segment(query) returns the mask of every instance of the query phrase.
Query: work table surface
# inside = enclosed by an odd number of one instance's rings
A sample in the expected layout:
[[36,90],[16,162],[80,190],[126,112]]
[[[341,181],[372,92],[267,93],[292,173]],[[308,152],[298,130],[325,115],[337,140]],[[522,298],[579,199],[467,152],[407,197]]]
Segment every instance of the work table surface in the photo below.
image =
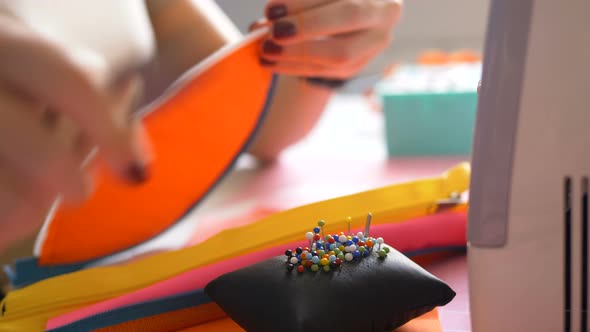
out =
[[[341,196],[405,181],[437,175],[463,161],[468,161],[470,157],[432,157],[387,159],[382,116],[378,111],[372,110],[366,99],[357,95],[335,96],[318,125],[307,139],[286,151],[276,164],[260,166],[247,156],[239,160],[234,171],[227,175],[191,217],[196,221],[196,233],[203,222],[212,222],[219,218],[230,218],[257,209],[285,209],[320,200]],[[444,332],[470,332],[466,256],[460,255],[427,266],[428,270],[449,284],[457,293],[456,299],[439,311]]]

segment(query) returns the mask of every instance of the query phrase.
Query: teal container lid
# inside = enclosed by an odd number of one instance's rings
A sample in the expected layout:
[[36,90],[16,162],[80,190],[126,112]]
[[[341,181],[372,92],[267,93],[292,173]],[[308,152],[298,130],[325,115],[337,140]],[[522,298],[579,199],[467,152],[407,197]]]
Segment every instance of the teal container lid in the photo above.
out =
[[467,155],[471,153],[477,103],[477,86],[481,71],[481,65],[470,64],[455,67],[449,66],[434,67],[430,66],[406,66],[399,69],[394,76],[379,83],[376,90],[381,99],[385,121],[385,130],[388,152],[389,156],[434,156]]

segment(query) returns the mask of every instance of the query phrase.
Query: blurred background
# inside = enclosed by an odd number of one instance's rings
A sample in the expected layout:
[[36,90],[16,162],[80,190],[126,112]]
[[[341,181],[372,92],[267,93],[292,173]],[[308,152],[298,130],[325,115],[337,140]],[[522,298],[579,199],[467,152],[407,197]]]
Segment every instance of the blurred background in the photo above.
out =
[[[488,12],[489,0],[405,0],[404,5],[404,11],[401,23],[395,29],[395,39],[392,46],[371,64],[367,71],[371,72],[376,70],[393,59],[411,61],[422,51],[426,48],[437,48],[449,51],[461,48],[468,48],[478,51],[482,51]],[[240,29],[245,33],[253,19],[261,16],[266,0],[215,0],[233,20]]]

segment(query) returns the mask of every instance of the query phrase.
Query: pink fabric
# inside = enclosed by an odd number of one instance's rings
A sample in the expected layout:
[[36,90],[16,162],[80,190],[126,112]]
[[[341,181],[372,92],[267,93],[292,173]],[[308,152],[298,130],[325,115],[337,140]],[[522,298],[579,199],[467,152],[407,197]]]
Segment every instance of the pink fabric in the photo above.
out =
[[[306,240],[286,245],[282,245],[195,269],[139,290],[111,299],[100,302],[50,319],[46,325],[46,329],[54,329],[102,312],[115,309],[134,304],[203,288],[212,280],[221,275],[229,272],[281,254],[285,249],[306,246]],[[382,236],[386,242],[400,251],[406,252],[430,248],[453,246],[461,246],[466,244],[466,214],[459,212],[445,212],[397,224],[377,225],[371,228],[372,234]],[[355,232],[362,231],[358,228]]]

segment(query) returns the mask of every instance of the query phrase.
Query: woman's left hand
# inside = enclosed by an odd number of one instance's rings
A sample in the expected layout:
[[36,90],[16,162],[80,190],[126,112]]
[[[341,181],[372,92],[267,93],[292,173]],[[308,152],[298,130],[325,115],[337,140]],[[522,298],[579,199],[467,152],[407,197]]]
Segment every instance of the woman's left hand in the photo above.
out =
[[266,8],[266,17],[271,25],[271,35],[262,44],[261,63],[277,73],[294,76],[344,80],[351,78],[364,68],[366,64],[388,46],[391,40],[392,28],[399,20],[402,4],[402,0],[270,0]]

